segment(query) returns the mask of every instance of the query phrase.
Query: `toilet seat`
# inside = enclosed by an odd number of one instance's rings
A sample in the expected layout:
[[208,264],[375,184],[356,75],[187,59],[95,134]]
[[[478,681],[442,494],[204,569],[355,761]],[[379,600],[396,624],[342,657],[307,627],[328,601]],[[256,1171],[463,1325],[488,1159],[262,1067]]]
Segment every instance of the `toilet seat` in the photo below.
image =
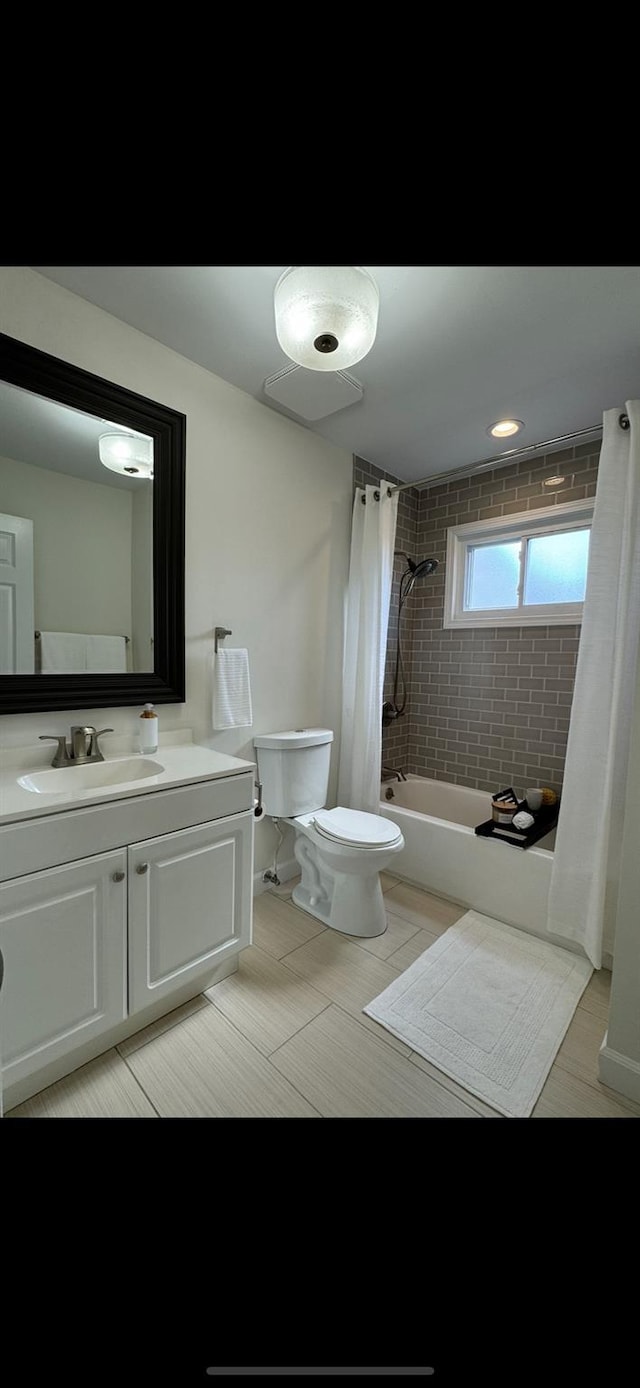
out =
[[330,810],[317,811],[312,820],[318,833],[333,842],[361,849],[379,849],[391,847],[402,839],[402,834],[395,823],[378,815],[349,809],[340,806]]

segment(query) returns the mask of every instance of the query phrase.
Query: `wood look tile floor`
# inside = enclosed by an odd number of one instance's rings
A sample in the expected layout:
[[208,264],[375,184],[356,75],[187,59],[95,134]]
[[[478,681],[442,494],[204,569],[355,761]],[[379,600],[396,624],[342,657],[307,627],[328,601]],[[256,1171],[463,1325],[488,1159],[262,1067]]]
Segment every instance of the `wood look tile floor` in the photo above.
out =
[[[254,944],[240,955],[238,972],[9,1112],[6,1117],[362,1117],[493,1118],[501,1116],[364,1014],[361,1010],[468,909],[436,897],[390,875],[382,874],[389,925],[386,934],[371,941],[336,934],[294,905],[291,899],[292,881],[254,899]],[[581,999],[533,1113],[533,1118],[627,1118],[640,1115],[640,1107],[598,1082],[597,1060],[607,1021],[610,973],[595,972]]]

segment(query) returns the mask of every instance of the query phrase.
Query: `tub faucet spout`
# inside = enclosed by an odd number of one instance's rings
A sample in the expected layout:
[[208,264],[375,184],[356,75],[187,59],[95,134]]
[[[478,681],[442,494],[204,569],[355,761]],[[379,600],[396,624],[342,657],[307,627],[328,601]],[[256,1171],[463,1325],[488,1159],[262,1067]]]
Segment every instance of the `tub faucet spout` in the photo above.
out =
[[402,769],[398,768],[391,768],[382,766],[382,776],[381,778],[383,783],[389,779],[396,778],[399,782],[403,782],[407,780],[407,777]]

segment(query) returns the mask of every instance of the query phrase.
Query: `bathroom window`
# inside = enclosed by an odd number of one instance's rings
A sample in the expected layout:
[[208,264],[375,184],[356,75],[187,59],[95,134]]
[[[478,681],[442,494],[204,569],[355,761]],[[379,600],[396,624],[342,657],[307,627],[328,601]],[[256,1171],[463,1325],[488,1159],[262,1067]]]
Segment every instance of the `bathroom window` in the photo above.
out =
[[593,504],[592,499],[453,527],[448,530],[444,628],[574,624],[581,621],[586,583]]

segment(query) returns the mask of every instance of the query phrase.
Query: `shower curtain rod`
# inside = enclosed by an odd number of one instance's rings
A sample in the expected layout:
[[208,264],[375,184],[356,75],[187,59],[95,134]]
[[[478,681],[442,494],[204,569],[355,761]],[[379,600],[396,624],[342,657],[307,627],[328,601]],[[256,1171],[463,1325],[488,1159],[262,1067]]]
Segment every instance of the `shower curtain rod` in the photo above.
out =
[[[463,476],[467,476],[510,463],[523,456],[555,445],[602,432],[603,426],[599,424],[589,429],[584,429],[550,439],[519,449],[512,449],[489,459],[454,470],[433,475],[427,478],[387,488],[387,495],[390,496],[412,488],[422,489],[445,482],[449,482]],[[619,417],[620,427],[626,430],[629,426],[628,416],[623,412]]]

